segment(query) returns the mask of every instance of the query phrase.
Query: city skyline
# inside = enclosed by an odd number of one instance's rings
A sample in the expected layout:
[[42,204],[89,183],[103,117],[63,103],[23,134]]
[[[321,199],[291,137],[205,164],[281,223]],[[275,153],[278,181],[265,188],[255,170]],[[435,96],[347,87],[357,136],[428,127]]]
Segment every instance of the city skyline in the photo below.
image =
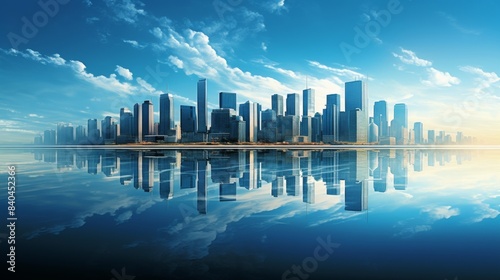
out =
[[[309,88],[315,89],[315,112],[323,112],[327,94],[338,94],[345,103],[343,83],[361,78],[366,83],[369,94],[368,115],[373,116],[373,102],[387,100],[388,122],[393,119],[393,105],[400,103],[408,104],[408,129],[416,122],[423,122],[425,138],[427,130],[460,131],[467,135],[474,135],[485,144],[500,144],[500,132],[496,123],[498,116],[500,70],[494,60],[499,39],[495,32],[493,12],[499,4],[485,1],[486,5],[475,5],[405,1],[361,1],[349,3],[318,1],[298,3],[292,1],[232,2],[217,7],[213,2],[191,1],[192,10],[171,2],[159,3],[126,0],[117,2],[73,1],[63,4],[56,2],[57,10],[46,11],[45,6],[35,3],[24,5],[13,3],[6,4],[5,25],[0,26],[0,33],[5,35],[0,42],[0,81],[3,86],[0,101],[1,144],[31,143],[35,135],[44,134],[40,128],[55,129],[60,120],[76,125],[86,125],[89,118],[100,121],[107,116],[120,120],[120,109],[149,100],[159,109],[158,97],[169,92],[175,100],[175,123],[180,123],[180,107],[197,105],[197,90],[193,85],[201,76],[210,80],[206,99],[208,111],[218,108],[218,92],[238,92],[238,106],[248,100],[262,105],[263,109],[271,107],[271,95],[297,92]],[[36,12],[47,13],[47,23],[32,21]],[[373,37],[366,37],[366,26],[379,26]],[[159,121],[159,111],[155,109],[154,122]],[[285,29],[294,31],[293,36],[284,34]],[[418,20],[423,17],[429,19],[424,23]]]

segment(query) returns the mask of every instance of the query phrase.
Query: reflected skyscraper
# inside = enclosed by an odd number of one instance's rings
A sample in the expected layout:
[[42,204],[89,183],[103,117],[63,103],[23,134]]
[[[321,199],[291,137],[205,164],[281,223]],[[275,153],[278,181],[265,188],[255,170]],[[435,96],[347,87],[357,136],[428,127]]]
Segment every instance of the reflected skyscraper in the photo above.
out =
[[181,171],[180,180],[181,180],[180,184],[181,189],[195,188],[197,183],[198,177],[198,165],[196,160],[191,158],[183,158],[181,165]]
[[175,158],[169,157],[163,157],[158,159],[159,174],[159,178],[160,198],[165,199],[171,199],[174,194],[174,175],[176,164]]
[[143,178],[142,185],[142,189],[146,192],[151,192],[154,186],[154,159],[149,157],[143,157],[142,160],[142,180]]
[[138,151],[138,152],[133,154],[133,168],[134,184],[134,188],[138,189],[142,187],[143,181],[143,153],[142,151]]
[[200,214],[206,214],[207,212],[207,194],[208,196],[207,189],[207,160],[198,160],[198,171],[197,192],[197,209]]

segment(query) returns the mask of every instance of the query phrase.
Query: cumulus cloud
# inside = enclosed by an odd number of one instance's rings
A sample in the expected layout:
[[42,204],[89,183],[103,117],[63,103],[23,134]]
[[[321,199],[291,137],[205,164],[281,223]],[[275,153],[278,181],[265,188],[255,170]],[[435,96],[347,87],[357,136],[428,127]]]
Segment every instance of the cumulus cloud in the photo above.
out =
[[432,66],[432,62],[429,61],[418,57],[417,56],[415,52],[401,48],[401,52],[402,54],[393,53],[393,56],[397,58],[402,62],[406,64],[418,66],[423,67],[427,67]]
[[427,80],[422,81],[423,84],[429,86],[449,87],[460,84],[461,80],[456,77],[452,76],[449,72],[443,72],[436,69],[432,67],[431,67],[427,69],[427,72],[428,76]]
[[452,208],[452,206],[439,206],[441,207],[428,208],[423,210],[424,213],[428,213],[429,215],[433,220],[448,219],[454,216],[458,216],[460,214],[460,210],[457,208]]
[[105,0],[106,5],[113,11],[115,20],[122,21],[129,23],[134,23],[138,20],[139,16],[143,16],[146,15],[146,11],[137,7],[144,6],[142,2],[130,0]]
[[122,67],[118,65],[117,65],[115,70],[119,75],[128,80],[132,80],[133,79],[133,75],[131,71],[129,69]]

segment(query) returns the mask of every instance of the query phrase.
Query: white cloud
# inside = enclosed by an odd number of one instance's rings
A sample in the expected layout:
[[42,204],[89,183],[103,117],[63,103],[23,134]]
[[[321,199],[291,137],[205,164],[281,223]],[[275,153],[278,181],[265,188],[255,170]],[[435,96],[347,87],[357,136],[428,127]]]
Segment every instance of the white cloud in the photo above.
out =
[[448,72],[443,72],[436,69],[432,67],[431,67],[427,69],[428,77],[428,79],[421,82],[425,85],[429,86],[450,87],[453,85],[457,85],[461,82],[458,78],[453,76]]
[[284,11],[288,10],[285,4],[285,0],[273,0],[271,4],[270,5],[270,10],[279,14],[280,13],[283,11]]
[[261,47],[263,51],[267,51],[268,48],[265,42],[262,42],[261,45]]
[[121,67],[122,66],[117,65],[115,71],[121,76],[128,80],[132,80],[133,78],[133,74],[129,69]]
[[175,66],[180,69],[183,69],[184,68],[184,64],[183,61],[178,58],[179,57],[173,56],[169,56],[169,58],[168,58],[170,63],[171,63]]
[[484,93],[484,90],[490,88],[499,82],[500,82],[500,77],[494,72],[486,72],[482,69],[476,67],[468,66],[463,66],[465,67],[460,67],[460,70],[464,72],[476,75],[478,77],[476,80],[477,84],[476,93]]
[[413,51],[401,48],[401,50],[402,54],[399,54],[393,53],[393,56],[401,60],[401,62],[402,62],[406,64],[424,67],[427,67],[432,66],[432,62],[429,61],[424,59],[419,58]]
[[142,2],[130,0],[105,0],[106,5],[114,12],[115,19],[123,21],[130,23],[135,23],[140,15],[144,16],[147,13],[142,9],[136,7],[145,5]]
[[43,118],[45,117],[35,114],[32,113],[28,115],[29,117],[34,118]]
[[324,65],[316,61],[308,61],[311,66],[324,70],[326,70],[332,73],[337,76],[344,77],[349,80],[354,80],[365,79],[369,78],[367,76],[361,73],[348,69],[343,68],[343,69],[339,68],[335,68]]
[[439,206],[441,207],[428,208],[423,210],[424,213],[428,213],[429,215],[433,220],[448,219],[454,216],[458,216],[460,214],[460,210],[457,208],[453,208],[450,206]]
[[123,40],[123,42],[131,45],[132,47],[140,49],[144,48],[145,46],[138,43],[138,41],[134,40]]

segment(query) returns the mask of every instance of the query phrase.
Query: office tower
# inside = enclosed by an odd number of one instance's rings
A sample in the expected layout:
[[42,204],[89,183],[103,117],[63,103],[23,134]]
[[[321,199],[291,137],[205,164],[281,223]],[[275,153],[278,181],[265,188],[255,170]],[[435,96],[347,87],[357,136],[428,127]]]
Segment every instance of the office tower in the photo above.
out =
[[435,130],[428,130],[428,135],[427,139],[428,137],[427,143],[432,145],[435,144],[436,139],[435,134]]
[[388,126],[387,107],[387,103],[385,100],[381,100],[374,103],[374,123],[378,126],[379,132],[378,131],[379,137],[385,137],[389,136]]
[[261,117],[262,115],[262,141],[272,143],[277,142],[277,118],[276,113],[275,111],[271,109],[266,109],[268,110],[263,111]]
[[143,137],[147,135],[153,135],[154,133],[154,115],[153,102],[152,104],[150,100],[145,100],[142,105],[142,135]]
[[464,140],[463,133],[461,132],[457,132],[456,137],[456,144],[463,144]]
[[87,125],[87,137],[89,144],[98,144],[100,136],[100,132],[97,125],[97,119],[89,119]]
[[[42,135],[36,135],[34,138],[34,145],[39,145],[43,144],[43,142]],[[36,154],[35,155],[36,157]]]
[[159,124],[158,133],[160,135],[170,135],[174,134],[174,126],[175,128],[174,119],[174,104],[173,95],[168,93],[160,95],[160,109],[159,116],[160,120]]
[[109,140],[114,138],[112,131],[113,133],[112,125],[114,124],[114,120],[110,116],[106,116],[101,122],[101,124],[102,136],[104,140]]
[[345,82],[345,112],[347,113],[348,131],[349,134],[348,139],[349,142],[367,142],[368,138],[368,98],[365,84],[361,81]]
[[134,135],[136,141],[138,142],[142,142],[143,121],[142,120],[143,115],[142,112],[142,108],[140,104],[136,103],[134,106],[134,110],[133,117],[134,117],[133,122],[133,137]]
[[196,108],[192,106],[181,105],[180,109],[181,111],[181,116],[180,120],[181,130],[182,133],[193,133],[197,131],[197,127]]
[[258,128],[257,124],[258,120],[257,115],[257,104],[250,101],[245,102],[247,103],[241,104],[240,103],[239,110],[239,114],[243,119],[245,121],[246,129],[246,141],[249,142],[257,142],[257,138]]
[[45,145],[55,145],[56,143],[56,131],[54,130],[45,130],[43,140]]
[[222,92],[220,92],[219,95],[219,108],[222,109],[232,109],[235,111],[237,110],[236,105],[237,107],[237,97],[236,93]]
[[323,118],[322,122],[323,134],[323,141],[326,143],[330,143],[334,142],[339,141],[339,133],[340,103],[340,94],[331,94],[327,96],[327,100],[326,107],[323,111]]
[[276,116],[283,116],[284,114],[284,103],[283,96],[278,94],[275,94],[271,96],[272,102],[272,111],[273,109],[276,113]]
[[312,119],[311,122],[311,142],[321,142],[322,140],[322,120],[323,116],[319,113],[316,113]]
[[423,127],[423,123],[421,122],[415,122],[414,125],[414,134],[415,144],[424,144]]
[[57,125],[57,144],[60,145],[69,145],[74,143],[74,129],[72,125],[70,124],[65,124],[61,123]]
[[262,105],[258,103],[255,103],[256,108],[257,112],[257,134],[261,129],[261,119]]
[[133,115],[131,111],[127,108],[121,108],[120,111],[120,134],[121,136],[130,137],[133,135]]
[[230,108],[226,108],[222,109],[216,109],[212,110],[211,117],[211,127],[210,132],[211,134],[224,133],[230,134],[230,122],[231,116],[236,115],[235,110]]
[[315,90],[310,88],[308,89],[304,89],[303,92],[303,112],[302,116],[304,116],[313,117],[315,113]]
[[446,134],[445,131],[439,131],[439,133],[437,137],[436,138],[436,144],[445,144],[445,138]]
[[403,103],[398,103],[400,104],[395,104],[394,109],[394,120],[395,120],[401,125],[405,128],[408,128],[408,110],[407,105]]
[[231,116],[230,123],[230,129],[231,127],[230,134],[230,141],[237,142],[242,142],[246,141],[246,123],[241,116]]
[[288,116],[299,116],[300,112],[300,103],[299,94],[295,93],[290,93],[287,95],[286,102],[286,110],[285,115]]
[[198,81],[197,88],[197,132],[202,133],[207,133],[208,127],[208,122],[207,124],[208,119],[207,98],[207,80],[205,79],[201,79]]
[[379,129],[377,125],[374,122],[373,118],[370,118],[370,123],[368,127],[369,131],[368,136],[368,142],[371,143],[377,143],[379,140]]
[[309,142],[312,135],[312,117],[308,116],[302,116],[302,119],[300,125],[300,135],[303,136],[308,137],[308,139],[307,139]]
[[82,144],[86,142],[86,131],[84,126],[80,125],[76,127],[75,134],[75,142],[78,144]]

